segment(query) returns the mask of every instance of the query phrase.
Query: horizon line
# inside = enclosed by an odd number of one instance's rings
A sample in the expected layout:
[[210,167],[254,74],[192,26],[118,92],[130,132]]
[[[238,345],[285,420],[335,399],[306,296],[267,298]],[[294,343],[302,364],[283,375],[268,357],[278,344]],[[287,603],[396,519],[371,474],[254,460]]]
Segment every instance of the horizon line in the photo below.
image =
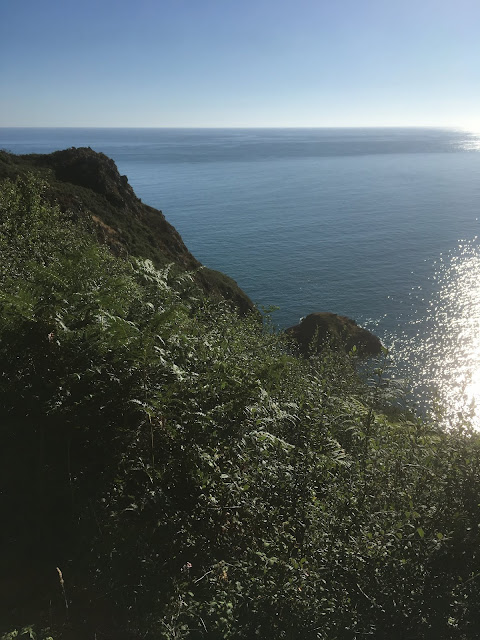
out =
[[257,125],[251,126],[228,125],[222,126],[195,126],[191,125],[173,126],[134,126],[120,125],[116,126],[88,125],[63,125],[59,126],[49,125],[0,125],[0,129],[112,129],[138,129],[148,130],[152,129],[175,130],[196,130],[200,129],[211,130],[224,130],[239,129],[237,130],[266,129],[276,130],[285,129],[301,129],[305,130],[318,129],[458,129],[463,130],[472,131],[476,128],[463,125],[424,125],[420,124],[414,125],[317,125],[292,126],[290,125],[268,126]]

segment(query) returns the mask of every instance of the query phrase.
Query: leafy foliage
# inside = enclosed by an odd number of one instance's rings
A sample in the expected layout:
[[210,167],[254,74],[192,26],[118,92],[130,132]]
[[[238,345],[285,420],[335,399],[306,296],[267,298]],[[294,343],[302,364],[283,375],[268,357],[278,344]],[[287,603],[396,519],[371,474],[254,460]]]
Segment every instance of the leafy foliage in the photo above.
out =
[[255,309],[253,303],[231,278],[224,274],[207,268],[199,268],[200,264],[188,250],[177,231],[166,221],[161,211],[143,204],[128,183],[126,176],[121,176],[113,160],[88,148],[72,148],[47,154],[14,155],[0,149],[0,180],[33,177],[44,182],[44,198],[62,211],[72,213],[75,218],[85,220],[91,225],[99,241],[106,244],[117,255],[130,255],[149,259],[160,269],[171,263],[171,270],[180,273],[193,270],[195,280],[202,290],[212,297],[226,299],[244,314]]
[[[354,357],[327,349],[310,359],[296,358],[285,338],[260,325],[255,317],[240,318],[228,305],[204,298],[190,278],[155,269],[150,261],[116,259],[90,237],[89,232],[43,200],[42,184],[28,176],[16,183],[5,181],[0,191],[0,330],[3,494],[1,507],[9,521],[1,536],[12,552],[3,562],[8,575],[17,574],[24,558],[38,560],[38,566],[63,567],[69,607],[65,612],[57,583],[49,615],[55,617],[56,637],[68,637],[73,629],[95,630],[107,637],[196,638],[271,638],[340,640],[354,638],[474,638],[479,624],[480,438],[467,427],[449,433],[407,411],[392,408],[383,363],[379,362],[371,385],[359,380]],[[10,627],[24,625],[18,607],[12,609]],[[36,612],[38,625],[47,626],[40,605]]]

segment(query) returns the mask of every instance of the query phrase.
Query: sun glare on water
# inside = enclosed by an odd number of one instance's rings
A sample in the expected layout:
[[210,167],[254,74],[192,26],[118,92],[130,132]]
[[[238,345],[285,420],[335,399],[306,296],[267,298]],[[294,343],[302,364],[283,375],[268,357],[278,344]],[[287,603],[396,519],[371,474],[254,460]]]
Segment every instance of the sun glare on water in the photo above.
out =
[[411,321],[414,340],[406,340],[402,357],[412,365],[412,376],[425,395],[426,405],[435,406],[445,428],[471,422],[475,429],[480,430],[480,244],[476,238],[471,242],[461,243],[456,251],[438,261],[435,267],[431,297],[420,320]]
[[476,125],[462,128],[465,133],[465,138],[462,142],[461,147],[463,150],[470,151],[480,151],[480,125]]

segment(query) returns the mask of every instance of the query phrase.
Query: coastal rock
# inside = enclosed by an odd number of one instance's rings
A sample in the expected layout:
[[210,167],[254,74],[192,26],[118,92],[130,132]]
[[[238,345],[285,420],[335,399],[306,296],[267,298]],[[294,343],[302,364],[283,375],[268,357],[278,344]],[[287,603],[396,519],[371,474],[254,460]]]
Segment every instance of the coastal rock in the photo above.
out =
[[316,312],[303,317],[299,324],[289,328],[285,331],[298,343],[302,355],[308,356],[319,350],[326,341],[330,342],[333,347],[348,352],[356,347],[358,355],[362,357],[374,356],[381,353],[382,347],[380,339],[369,331],[359,326],[353,319],[343,316],[328,312]]
[[259,314],[253,303],[232,278],[224,274],[204,267],[189,251],[178,232],[165,218],[162,212],[145,204],[137,197],[126,176],[121,176],[114,161],[103,153],[96,152],[90,148],[71,148],[47,154],[16,155],[0,150],[0,180],[7,178],[14,179],[30,172],[42,176],[48,185],[46,197],[60,206],[63,211],[69,212],[75,217],[83,217],[94,226],[98,239],[105,244],[117,255],[130,255],[151,259],[158,268],[173,262],[178,271],[192,272],[197,283],[209,297],[229,300],[243,315],[252,312]]

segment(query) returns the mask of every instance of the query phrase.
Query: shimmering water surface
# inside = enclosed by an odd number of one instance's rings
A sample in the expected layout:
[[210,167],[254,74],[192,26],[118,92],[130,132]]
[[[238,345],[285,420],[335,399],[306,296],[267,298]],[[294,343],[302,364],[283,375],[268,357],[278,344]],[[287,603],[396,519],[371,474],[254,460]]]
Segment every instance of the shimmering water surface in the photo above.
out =
[[411,291],[407,305],[407,311],[398,318],[395,340],[396,353],[402,367],[414,382],[422,405],[435,408],[446,427],[464,422],[465,418],[470,419],[480,428],[480,249],[478,238],[461,242],[454,249],[429,264],[429,285],[419,285]]
[[300,317],[318,309],[349,315],[378,333],[392,350],[400,375],[410,376],[418,395],[430,406],[434,397],[444,409],[445,424],[462,418],[473,401],[479,409],[472,409],[476,423],[480,426],[480,247],[478,241],[480,209],[480,137],[473,133],[434,129],[166,130],[158,129],[0,129],[0,147],[18,153],[41,153],[72,146],[89,146],[114,158],[122,174],[126,174],[138,195],[147,203],[162,209],[169,221],[180,231],[189,249],[207,266],[227,272],[260,306],[278,305],[274,318],[281,327],[297,323]]

